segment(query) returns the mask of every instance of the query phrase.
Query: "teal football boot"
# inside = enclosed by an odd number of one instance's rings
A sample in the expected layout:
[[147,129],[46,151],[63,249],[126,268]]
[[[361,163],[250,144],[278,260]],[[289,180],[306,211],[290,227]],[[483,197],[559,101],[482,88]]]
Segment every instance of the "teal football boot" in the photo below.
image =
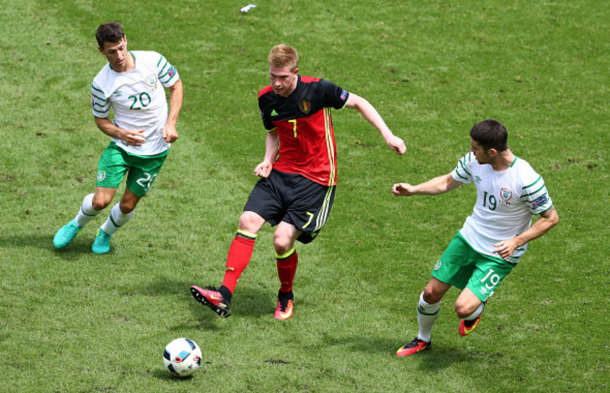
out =
[[63,227],[55,234],[53,242],[55,247],[59,249],[62,249],[69,245],[70,243],[83,227],[79,227],[74,219]]
[[100,227],[97,232],[95,240],[92,246],[92,252],[96,254],[104,254],[110,252],[110,243],[111,235],[106,234]]

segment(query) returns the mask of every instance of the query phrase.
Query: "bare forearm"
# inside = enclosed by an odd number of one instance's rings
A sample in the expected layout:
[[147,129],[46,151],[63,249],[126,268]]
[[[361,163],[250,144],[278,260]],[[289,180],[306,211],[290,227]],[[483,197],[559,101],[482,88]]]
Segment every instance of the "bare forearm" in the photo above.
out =
[[181,80],[178,80],[170,89],[170,110],[167,123],[173,127],[176,126],[183,102],[183,85]]
[[445,174],[447,175],[440,176],[415,186],[413,186],[412,194],[419,195],[438,195],[457,188],[463,184],[456,181],[452,178],[450,174]]
[[542,236],[555,226],[558,222],[558,214],[553,206],[549,211],[543,213],[539,219],[527,230],[516,237],[517,243],[519,247],[537,238]]
[[365,119],[375,127],[381,134],[386,140],[394,135],[393,134],[375,108],[365,99],[354,94],[352,94],[348,102],[347,107],[357,109]]
[[275,131],[268,132],[265,145],[266,149],[264,160],[265,160],[271,163],[274,163],[278,153],[279,149],[279,134]]
[[107,118],[101,118],[95,117],[95,121],[97,126],[101,131],[110,136],[118,139],[122,139],[123,130],[118,127],[112,122]]
[[118,127],[112,122],[107,118],[99,118],[95,117],[96,124],[100,130],[111,137],[123,140],[127,145],[140,146],[146,142],[146,139],[143,137],[144,129],[138,130],[126,130]]

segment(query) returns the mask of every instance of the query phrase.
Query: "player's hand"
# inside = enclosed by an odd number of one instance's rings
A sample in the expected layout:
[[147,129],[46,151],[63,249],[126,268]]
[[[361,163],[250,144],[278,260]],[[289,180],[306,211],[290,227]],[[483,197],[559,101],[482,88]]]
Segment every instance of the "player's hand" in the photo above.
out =
[[386,141],[387,145],[399,155],[403,155],[406,151],[406,146],[404,142],[401,138],[394,136],[393,136],[387,139]]
[[121,138],[127,145],[137,146],[141,146],[147,141],[142,134],[146,131],[143,129],[139,130],[126,130],[122,133]]
[[271,172],[271,170],[273,166],[273,164],[267,160],[264,160],[264,161],[257,165],[257,166],[254,171],[254,175],[263,178],[267,178]]
[[410,196],[415,195],[414,192],[414,187],[411,185],[407,183],[400,183],[398,184],[394,184],[394,185],[392,189],[392,193],[396,196]]
[[167,124],[166,125],[163,129],[162,134],[163,139],[168,143],[173,143],[178,139],[178,135],[176,130],[175,127]]
[[498,248],[492,252],[498,254],[501,258],[505,260],[511,256],[519,245],[516,237],[508,240],[497,242],[493,246]]

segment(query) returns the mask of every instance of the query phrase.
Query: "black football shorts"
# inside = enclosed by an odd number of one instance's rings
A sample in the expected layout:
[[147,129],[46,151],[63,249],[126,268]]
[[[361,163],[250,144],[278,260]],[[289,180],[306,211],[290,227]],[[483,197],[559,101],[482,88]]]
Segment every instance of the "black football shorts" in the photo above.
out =
[[243,210],[257,213],[273,226],[283,221],[293,225],[299,230],[303,232],[297,240],[306,244],[312,242],[326,222],[331,210],[335,194],[335,186],[323,186],[300,175],[283,172],[273,169],[267,178],[261,178],[254,187]]

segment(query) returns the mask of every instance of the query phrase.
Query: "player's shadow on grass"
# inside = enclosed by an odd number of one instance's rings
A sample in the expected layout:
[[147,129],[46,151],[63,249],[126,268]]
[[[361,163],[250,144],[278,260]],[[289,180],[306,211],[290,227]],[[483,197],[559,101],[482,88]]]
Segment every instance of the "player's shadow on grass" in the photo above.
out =
[[[412,356],[414,360],[418,361],[418,366],[421,371],[426,372],[434,373],[447,368],[457,363],[466,363],[475,360],[464,349],[447,345],[442,348],[434,347],[430,350]],[[410,359],[404,359],[408,361]]]
[[[196,302],[190,292],[190,286],[195,283],[189,281],[160,279],[138,287],[127,286],[122,289],[122,293],[144,296],[164,296],[168,295],[175,296],[180,304],[189,309],[192,314],[201,324],[198,328],[209,330],[219,329],[216,323],[219,318],[212,310],[207,307]],[[233,300],[230,318],[241,317],[256,318],[268,316],[272,319],[276,304],[275,294],[262,289],[245,287],[238,290]],[[181,329],[178,325],[174,330],[178,331]]]
[[201,374],[205,374],[205,364],[202,364],[201,368],[194,374],[190,376],[184,377],[178,377],[171,374],[167,369],[163,368],[156,369],[153,371],[149,371],[155,378],[166,381],[170,382],[181,383],[186,381],[190,381],[195,376]]
[[52,252],[62,259],[69,260],[76,260],[85,255],[91,255],[91,247],[94,241],[94,237],[89,238],[83,237],[76,237],[66,248],[59,250],[54,246],[53,241],[54,234],[50,234],[41,232],[36,232],[28,235],[0,236],[0,248],[15,248],[34,247]]
[[[456,363],[470,362],[476,359],[471,354],[466,352],[461,348],[453,347],[449,344],[441,348],[434,347],[429,351],[422,352],[401,360],[407,362],[417,362],[419,369],[426,372],[436,372],[449,367]],[[341,345],[347,346],[351,350],[357,352],[367,352],[377,354],[386,354],[391,357],[398,359],[395,354],[398,349],[406,343],[391,337],[387,338],[371,336],[361,336],[338,339],[328,336],[324,338],[325,344],[334,346]]]

